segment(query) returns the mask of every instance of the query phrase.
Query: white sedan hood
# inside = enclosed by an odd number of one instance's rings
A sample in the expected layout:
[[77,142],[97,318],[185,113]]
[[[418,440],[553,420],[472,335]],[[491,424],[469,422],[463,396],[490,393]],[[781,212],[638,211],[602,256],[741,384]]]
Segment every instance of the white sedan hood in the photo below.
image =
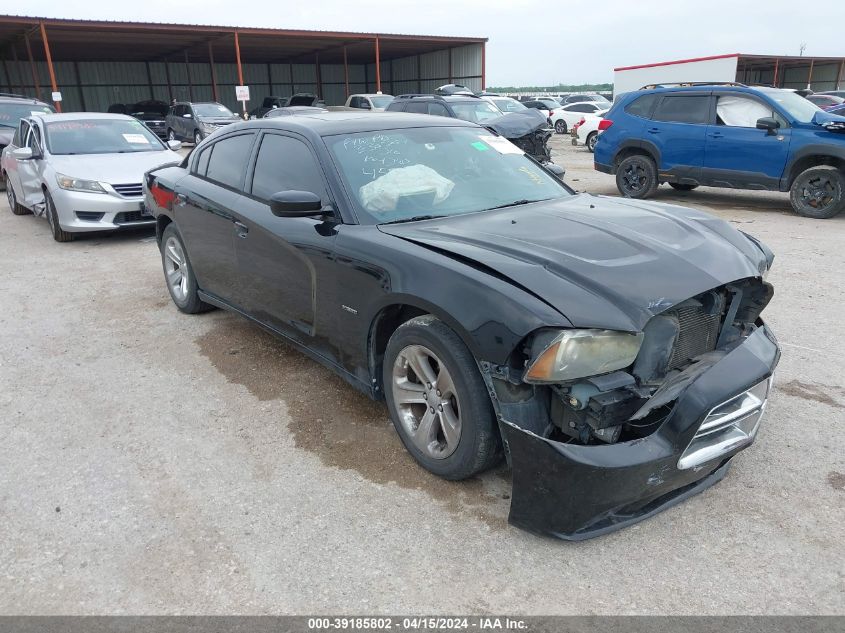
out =
[[55,172],[76,178],[115,184],[128,184],[141,183],[145,172],[166,164],[176,164],[182,162],[182,158],[178,153],[168,150],[145,152],[74,155],[50,155],[47,160],[48,164]]

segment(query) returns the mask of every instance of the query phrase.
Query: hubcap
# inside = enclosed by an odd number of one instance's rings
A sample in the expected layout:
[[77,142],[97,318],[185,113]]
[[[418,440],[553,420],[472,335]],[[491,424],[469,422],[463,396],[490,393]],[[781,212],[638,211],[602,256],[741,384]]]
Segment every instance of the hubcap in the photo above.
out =
[[644,168],[639,164],[635,163],[626,168],[623,174],[623,182],[627,190],[633,192],[638,192],[644,187],[647,179]]
[[180,243],[175,237],[169,237],[165,244],[164,255],[164,265],[167,282],[171,292],[179,301],[183,301],[187,298],[188,290],[188,276],[189,272],[186,258]]
[[457,448],[461,434],[461,418],[460,405],[453,379],[443,363],[432,351],[421,345],[412,345],[403,349],[398,355],[393,368],[393,399],[399,414],[401,424],[415,446],[427,456],[437,459],[443,459],[451,455]]
[[594,149],[596,144],[597,137],[592,135],[588,141],[589,147],[590,149]]
[[817,177],[807,181],[801,191],[801,199],[804,204],[815,209],[824,209],[834,202],[835,194],[835,188],[834,184],[829,178],[823,177]]
[[562,121],[558,121],[556,125],[556,129],[558,133],[563,134],[565,130],[564,129],[564,125]]

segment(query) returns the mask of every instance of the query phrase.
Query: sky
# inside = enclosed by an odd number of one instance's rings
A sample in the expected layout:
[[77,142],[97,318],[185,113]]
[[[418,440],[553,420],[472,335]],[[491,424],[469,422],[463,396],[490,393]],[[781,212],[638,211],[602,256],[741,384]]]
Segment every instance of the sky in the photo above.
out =
[[802,3],[791,0],[673,0],[604,0],[597,2],[554,0],[334,0],[247,0],[144,0],[137,2],[101,2],[70,0],[29,0],[0,10],[39,17],[162,22],[249,27],[333,30],[487,37],[487,85],[492,86],[518,86],[612,82],[614,67],[729,53],[798,55],[802,44],[806,44],[805,56],[845,56],[845,0],[818,0]]

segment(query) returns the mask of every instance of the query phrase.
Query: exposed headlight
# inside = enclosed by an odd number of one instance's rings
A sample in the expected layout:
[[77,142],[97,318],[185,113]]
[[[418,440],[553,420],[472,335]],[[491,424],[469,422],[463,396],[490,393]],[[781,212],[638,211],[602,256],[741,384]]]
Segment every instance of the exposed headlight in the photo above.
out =
[[643,339],[643,333],[629,333],[609,330],[589,329],[559,331],[540,351],[535,353],[524,376],[525,382],[544,383],[552,383],[568,381],[618,370],[627,367],[635,361]]
[[200,125],[205,132],[210,133],[217,130],[219,126],[215,124],[205,123],[201,123]]
[[56,174],[57,182],[60,188],[68,190],[89,192],[90,193],[108,193],[99,182],[95,181],[80,179],[60,174]]

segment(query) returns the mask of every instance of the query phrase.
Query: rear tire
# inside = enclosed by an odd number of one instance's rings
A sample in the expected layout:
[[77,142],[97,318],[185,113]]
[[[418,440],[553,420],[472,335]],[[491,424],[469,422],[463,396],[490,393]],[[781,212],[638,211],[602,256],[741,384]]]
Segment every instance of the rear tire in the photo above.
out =
[[444,323],[432,315],[424,315],[404,323],[391,336],[384,356],[383,373],[384,392],[391,419],[406,449],[420,465],[434,474],[449,480],[465,479],[492,467],[501,459],[501,443],[492,404],[475,359],[458,335]]
[[676,183],[668,183],[672,188],[678,191],[690,191],[695,189],[699,186],[694,184]]
[[197,281],[190,264],[184,244],[178,230],[174,224],[170,223],[163,231],[161,239],[161,251],[162,263],[166,284],[172,300],[179,310],[188,314],[196,314],[210,310],[214,307],[204,302],[199,298]]
[[53,237],[56,242],[69,242],[73,240],[74,234],[63,230],[60,225],[58,215],[52,198],[47,190],[44,190],[45,206],[45,212]]
[[594,152],[598,136],[598,132],[593,132],[588,135],[586,140],[586,144],[587,148],[591,153]]
[[561,119],[555,122],[554,127],[556,134],[566,134],[568,130],[567,125],[565,121]]
[[6,187],[6,193],[9,206],[12,213],[19,216],[31,214],[31,211],[17,202],[13,187],[8,180],[8,175],[5,175],[4,180]]
[[795,212],[805,217],[816,219],[828,219],[837,215],[845,209],[845,174],[835,167],[824,165],[810,168],[799,174],[793,183],[790,192],[790,201]]
[[643,155],[633,155],[621,161],[618,166],[616,176],[617,188],[624,197],[639,199],[650,197],[656,190],[659,184],[657,178],[657,169],[655,163],[650,157]]

